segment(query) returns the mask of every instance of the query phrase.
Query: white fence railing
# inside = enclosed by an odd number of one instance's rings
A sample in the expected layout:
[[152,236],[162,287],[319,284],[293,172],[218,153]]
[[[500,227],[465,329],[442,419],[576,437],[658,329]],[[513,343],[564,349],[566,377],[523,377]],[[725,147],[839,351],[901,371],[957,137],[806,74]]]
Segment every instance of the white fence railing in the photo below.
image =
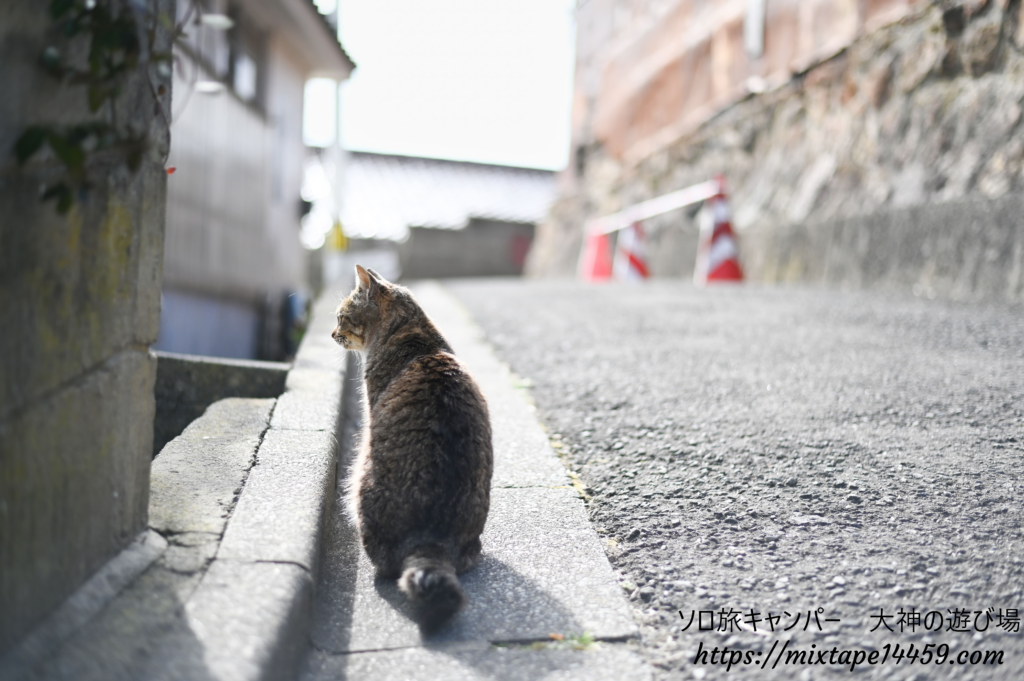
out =
[[636,222],[641,221],[681,208],[704,201],[723,192],[722,182],[717,178],[636,204],[616,213],[586,221],[586,234],[608,234],[625,228]]

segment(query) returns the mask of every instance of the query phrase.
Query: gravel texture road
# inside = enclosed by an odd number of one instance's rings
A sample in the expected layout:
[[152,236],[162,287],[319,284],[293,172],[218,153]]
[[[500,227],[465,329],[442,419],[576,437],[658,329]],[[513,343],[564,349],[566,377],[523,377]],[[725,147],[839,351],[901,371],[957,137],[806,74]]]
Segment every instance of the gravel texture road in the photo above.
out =
[[[1024,635],[1018,617],[1024,605],[1024,510],[1024,309],[881,295],[791,288],[736,287],[702,290],[680,282],[594,286],[566,282],[470,281],[447,283],[468,308],[500,355],[529,388],[553,442],[586,494],[589,511],[643,632],[635,644],[665,679],[849,678],[870,679],[1024,679]],[[971,664],[974,651],[998,653],[1003,664]]]

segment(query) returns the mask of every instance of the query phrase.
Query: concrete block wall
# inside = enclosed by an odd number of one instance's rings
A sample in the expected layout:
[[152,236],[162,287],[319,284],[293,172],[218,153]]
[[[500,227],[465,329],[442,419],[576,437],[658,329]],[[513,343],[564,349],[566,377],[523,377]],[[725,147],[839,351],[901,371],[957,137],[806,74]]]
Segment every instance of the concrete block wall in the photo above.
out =
[[517,276],[522,274],[523,265],[534,236],[534,224],[487,219],[471,218],[463,229],[451,229],[414,227],[410,229],[409,239],[398,246],[402,275],[406,279],[414,279],[483,276]]
[[156,412],[154,427],[153,456],[157,455],[167,443],[182,433],[188,425],[200,417],[215,402],[230,397],[275,398],[283,392],[290,365],[283,363],[220,359],[220,358],[157,352],[157,375],[155,388]]
[[[152,123],[150,148],[139,171],[132,173],[121,163],[98,160],[89,170],[95,186],[64,216],[39,198],[41,185],[58,177],[62,169],[52,157],[38,157],[20,169],[10,151],[21,132],[31,124],[67,125],[91,120],[84,88],[62,86],[40,69],[39,56],[53,38],[47,3],[17,0],[0,5],[0,166],[0,329],[0,478],[0,651],[8,649],[95,571],[145,529],[153,433],[155,360],[148,350],[158,332],[166,174],[161,160],[168,143],[166,132],[152,116],[154,104],[149,83],[139,78],[130,82],[119,104],[119,116],[142,126]],[[151,7],[166,12],[172,5],[162,0]]]
[[994,199],[975,198],[947,203],[933,203],[825,222],[809,222],[750,232],[745,243],[746,265],[760,280],[770,282],[810,282],[848,289],[868,287],[924,297],[966,300],[1024,301],[1024,229],[1020,217],[1024,212],[1024,198],[1016,194]]

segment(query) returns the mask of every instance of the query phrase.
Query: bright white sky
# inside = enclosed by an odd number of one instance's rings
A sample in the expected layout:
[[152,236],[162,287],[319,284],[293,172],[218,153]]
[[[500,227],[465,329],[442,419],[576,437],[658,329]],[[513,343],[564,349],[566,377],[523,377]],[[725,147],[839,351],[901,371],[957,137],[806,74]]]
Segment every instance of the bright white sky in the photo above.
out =
[[566,164],[569,148],[570,105],[574,51],[573,0],[340,0],[340,32],[343,45],[358,66],[341,91],[341,138],[346,149],[561,170]]

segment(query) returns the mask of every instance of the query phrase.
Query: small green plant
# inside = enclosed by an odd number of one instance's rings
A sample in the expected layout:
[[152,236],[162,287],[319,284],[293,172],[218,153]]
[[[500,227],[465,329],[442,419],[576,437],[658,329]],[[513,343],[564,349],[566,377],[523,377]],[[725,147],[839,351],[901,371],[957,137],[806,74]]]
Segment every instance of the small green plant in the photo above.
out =
[[568,640],[570,647],[576,650],[589,650],[595,643],[595,637],[589,632],[585,632],[577,636],[569,638]]
[[[165,85],[153,86],[148,69],[154,65],[163,65],[164,74],[169,75],[173,54],[153,51],[160,25],[173,30],[172,40],[182,33],[166,16],[158,16],[138,0],[52,0],[49,9],[52,20],[53,43],[45,48],[40,57],[41,68],[64,85],[85,87],[89,111],[98,116],[93,120],[69,126],[31,125],[16,140],[13,152],[19,164],[23,165],[47,145],[64,168],[63,177],[43,187],[42,200],[55,200],[58,213],[67,213],[77,197],[84,197],[91,185],[87,171],[88,160],[99,154],[113,155],[120,158],[132,172],[137,171],[150,144],[148,133],[151,125],[135,126],[118,120],[117,102],[124,92],[128,79],[141,70],[150,84],[155,103],[153,116],[159,115],[170,126],[158,98],[166,94]],[[85,59],[69,60],[64,53],[73,51],[76,41],[88,42]]]
[[567,649],[584,651],[593,649],[597,645],[594,637],[589,631],[573,636],[568,636],[558,633],[549,634],[549,640],[545,640],[519,644],[503,643],[493,644],[499,648],[513,648],[533,650],[562,650]]

